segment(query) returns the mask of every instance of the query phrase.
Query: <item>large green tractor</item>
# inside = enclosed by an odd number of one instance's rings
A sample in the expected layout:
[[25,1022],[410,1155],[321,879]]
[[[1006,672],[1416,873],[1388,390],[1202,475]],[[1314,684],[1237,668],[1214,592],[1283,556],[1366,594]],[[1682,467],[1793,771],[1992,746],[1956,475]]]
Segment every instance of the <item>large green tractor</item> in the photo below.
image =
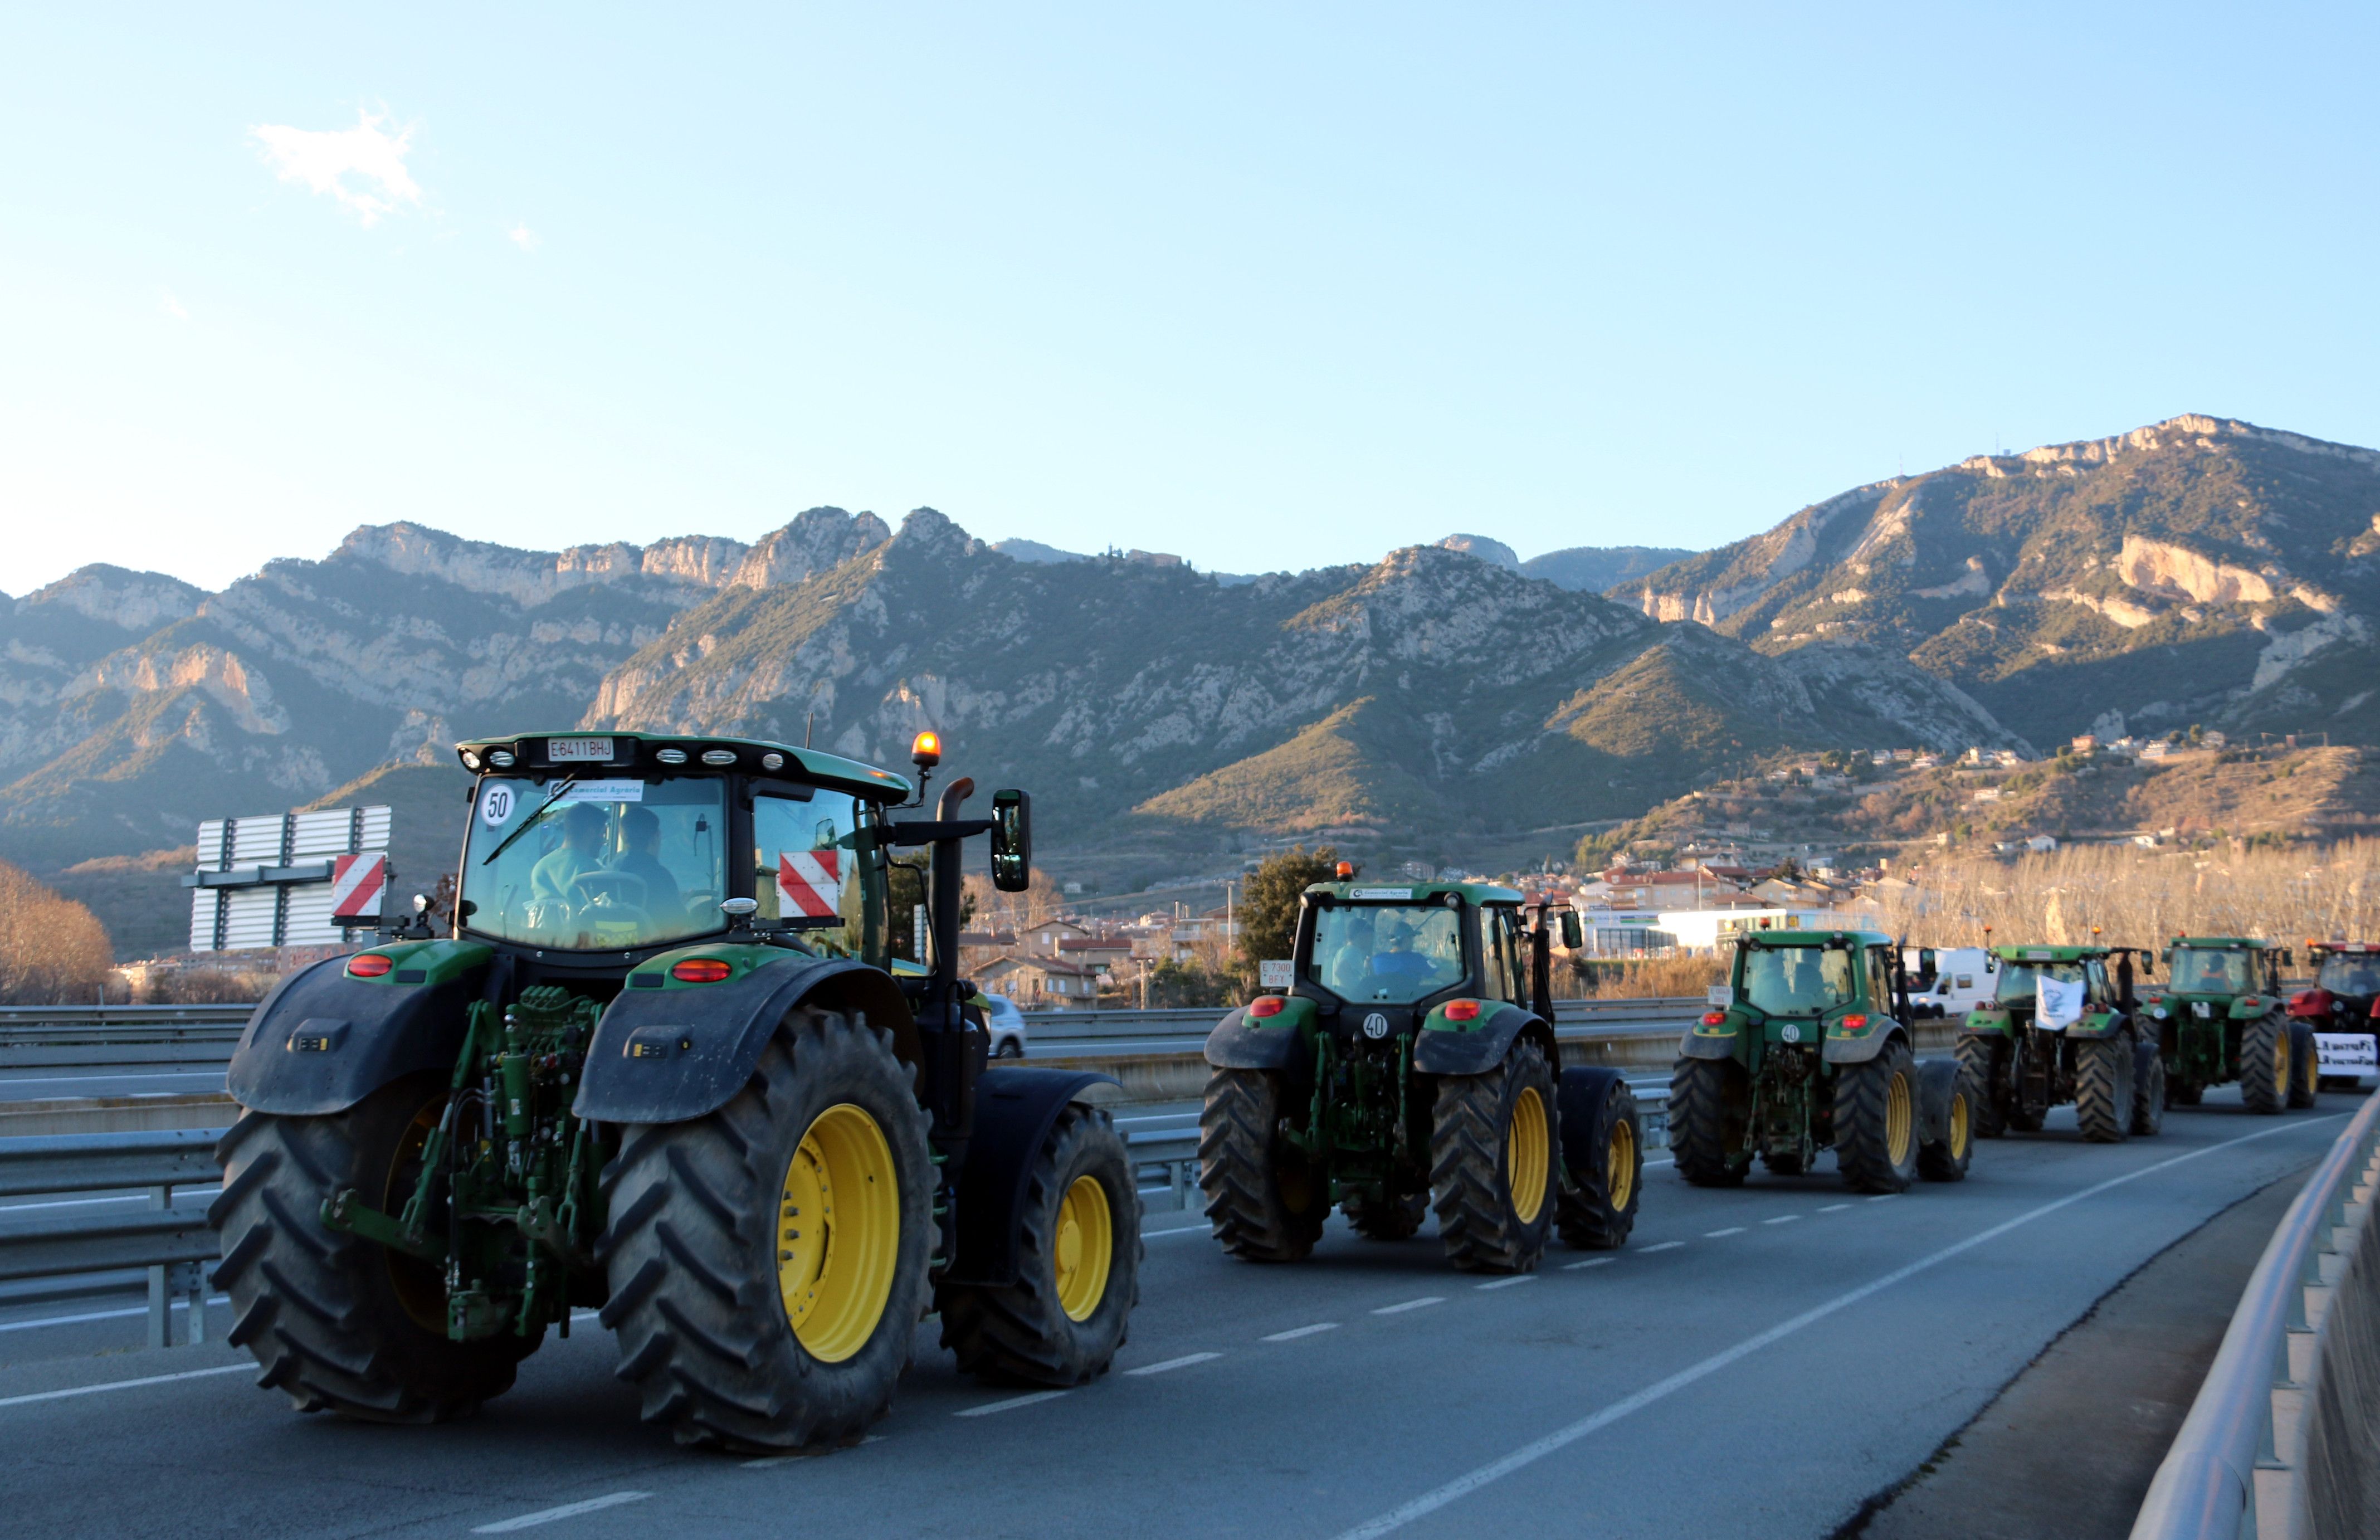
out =
[[[1644,1150],[1633,1096],[1615,1070],[1560,1067],[1551,1025],[1548,915],[1541,904],[1524,920],[1521,892],[1483,883],[1370,884],[1342,880],[1308,886],[1302,897],[1290,980],[1224,1017],[1205,1045],[1212,1070],[1201,1119],[1200,1181],[1214,1234],[1229,1255],[1250,1261],[1288,1262],[1307,1257],[1335,1206],[1363,1236],[1390,1242],[1415,1235],[1433,1207],[1445,1255],[1461,1269],[1524,1273],[1536,1266],[1554,1230],[1579,1248],[1621,1246],[1638,1211]],[[1577,917],[1565,909],[1560,925],[1575,945]]]
[[[974,783],[959,779],[919,818],[940,743],[921,734],[917,781],[821,753],[737,738],[572,733],[473,741],[457,751],[474,783],[452,925],[440,936],[426,923],[289,977],[256,1010],[229,1072],[242,1116],[222,1143],[225,1183],[213,1210],[240,1343],[299,1408],[401,1423],[442,1420],[503,1391],[550,1328],[567,1336],[575,1310],[598,1306],[646,1415],[688,1444],[772,1449],[852,1437],[885,1411],[929,1308],[964,1370],[1042,1386],[1076,1386],[1109,1366],[1136,1297],[1138,1197],[1123,1140],[1086,1095],[1101,1075],[986,1065],[987,1039],[956,972],[961,841],[989,831],[995,885],[1016,891],[1029,879],[1029,803],[1021,792],[996,793],[990,820],[959,816]],[[895,970],[887,895],[895,873],[929,894],[929,965]]]
[[2132,950],[2088,946],[1999,946],[1986,952],[1986,965],[1996,976],[1993,998],[1966,1016],[1957,1040],[1958,1060],[1967,1081],[1978,1136],[2039,1130],[2050,1107],[2072,1103],[2082,1139],[2107,1144],[2161,1131],[2168,1083],[2155,1033],[2141,1030],[2131,962]]
[[2237,1081],[2246,1109],[2261,1115],[2315,1105],[2320,1069],[2312,1026],[2289,1017],[2278,970],[2291,962],[2289,952],[2272,942],[2240,937],[2175,938],[2164,955],[2169,972],[2167,985],[2144,998],[2147,1013],[2157,1033],[2171,1103],[2198,1106],[2205,1087]]
[[1963,1179],[1972,1156],[1973,1110],[1955,1060],[1919,1061],[1913,1057],[1912,1017],[1900,949],[1885,935],[1863,931],[1765,931],[1737,938],[1726,1005],[1713,1007],[1683,1037],[1668,1105],[1670,1143],[1679,1174],[1698,1186],[1740,1185],[1756,1154],[1773,1173],[1794,1176],[1811,1171],[1817,1153],[1831,1146],[1845,1184],[1871,1194],[1901,1192],[1918,1176],[1945,1182]]

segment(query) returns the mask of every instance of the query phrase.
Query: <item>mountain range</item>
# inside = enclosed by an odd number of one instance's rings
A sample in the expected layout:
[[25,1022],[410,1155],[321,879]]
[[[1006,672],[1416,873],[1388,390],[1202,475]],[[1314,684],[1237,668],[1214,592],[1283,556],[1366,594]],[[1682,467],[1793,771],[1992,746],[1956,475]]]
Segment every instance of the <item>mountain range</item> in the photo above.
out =
[[[754,544],[707,537],[533,552],[402,524],[358,529],[321,561],[281,560],[214,594],[155,575],[94,565],[0,609],[0,855],[75,889],[140,891],[126,872],[165,869],[200,819],[407,788],[423,822],[438,821],[458,736],[561,726],[762,734],[898,765],[917,728],[942,731],[953,771],[1035,790],[1040,848],[1051,867],[1120,891],[1276,838],[1323,837],[1380,852],[1456,861],[1489,843],[1566,850],[1580,823],[1621,818],[1783,751],[1895,745],[2037,747],[2110,721],[2317,730],[2364,742],[2380,727],[2371,705],[2380,455],[2212,418],[2185,418],[2131,433],[1879,482],[1802,510],[1765,535],[1701,555],[1585,548],[1524,562],[1480,536],[1398,551],[1377,564],[1226,578],[1157,554],[1002,551],[925,508],[892,527],[872,514],[813,508]],[[1616,572],[1608,595],[1575,583]]]

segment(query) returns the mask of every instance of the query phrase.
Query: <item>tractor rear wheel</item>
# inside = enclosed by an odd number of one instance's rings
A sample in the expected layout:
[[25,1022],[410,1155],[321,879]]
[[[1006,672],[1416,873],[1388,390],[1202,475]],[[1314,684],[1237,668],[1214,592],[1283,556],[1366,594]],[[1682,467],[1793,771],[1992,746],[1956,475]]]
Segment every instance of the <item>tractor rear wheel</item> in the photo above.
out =
[[1281,1125],[1286,1106],[1282,1078],[1276,1071],[1218,1069],[1210,1075],[1200,1120],[1200,1185],[1207,1198],[1205,1210],[1216,1239],[1228,1255],[1247,1261],[1287,1262],[1305,1259],[1320,1234],[1330,1206],[1326,1182],[1303,1154],[1281,1136]]
[[1385,1194],[1376,1199],[1354,1191],[1343,1194],[1340,1206],[1357,1233],[1369,1240],[1386,1242],[1404,1241],[1417,1233],[1427,1214],[1428,1198],[1426,1193]]
[[1523,1037],[1512,1045],[1500,1070],[1481,1074],[1441,1077],[1432,1115],[1431,1176],[1440,1239],[1449,1261],[1460,1269],[1523,1273],[1534,1269],[1545,1248],[1558,1206],[1555,1164],[1560,1149],[1555,1078],[1538,1044]]
[[1674,1067],[1667,1111],[1669,1142],[1679,1174],[1691,1184],[1701,1186],[1735,1186],[1742,1183],[1752,1159],[1743,1148],[1748,1127],[1751,1097],[1748,1078],[1739,1063],[1732,1060],[1681,1059]]
[[2006,1128],[2002,1109],[2000,1067],[2006,1055],[2004,1046],[1989,1037],[1961,1037],[1954,1049],[1966,1085],[1974,1136],[1998,1138]]
[[2302,1023],[2291,1022],[2289,1028],[2291,1043],[2292,1079],[2287,1105],[2293,1110],[2313,1108],[2316,1105],[2319,1077],[2319,1058],[2313,1027]]
[[350,1188],[384,1213],[399,1214],[415,1191],[423,1141],[444,1110],[448,1090],[442,1077],[413,1076],[383,1087],[345,1112],[317,1118],[244,1114],[217,1146],[225,1177],[209,1219],[220,1233],[223,1257],[213,1278],[231,1296],[234,1318],[228,1340],[251,1352],[262,1370],[258,1384],[280,1388],[302,1410],[389,1423],[433,1423],[462,1413],[512,1387],[517,1364],[539,1342],[506,1332],[480,1340],[455,1343],[446,1334],[444,1278],[439,1267],[322,1225],[323,1202]]
[[2251,1112],[2265,1115],[2279,1114],[2288,1103],[2293,1084],[2290,1035],[2286,1019],[2275,1012],[2251,1022],[2243,1030],[2240,1052],[2239,1077],[2243,1103]]
[[1083,1385],[1106,1370],[1126,1336],[1129,1313],[1137,1300],[1137,1267],[1142,1255],[1137,1190],[1125,1144],[1106,1111],[1070,1104],[1055,1123],[1032,1168],[1023,1219],[1017,1282],[1002,1287],[945,1284],[935,1294],[942,1323],[941,1344],[954,1352],[960,1370],[986,1378],[1062,1388]]
[[645,1419],[669,1425],[681,1445],[783,1449],[856,1436],[888,1409],[926,1306],[936,1182],[922,1110],[887,1035],[841,1013],[799,1007],[786,1014],[743,1088],[716,1112],[683,1123],[630,1125],[601,1179],[610,1219],[597,1250],[611,1286],[600,1317],[619,1338],[618,1377],[638,1388]]
[[1558,1195],[1557,1224],[1563,1241],[1577,1249],[1602,1250],[1622,1247],[1633,1229],[1642,1197],[1643,1134],[1634,1095],[1624,1082],[1614,1080],[1592,1134],[1593,1160],[1568,1169],[1569,1181]]
[[2168,1103],[2168,1082],[2163,1058],[2155,1040],[2143,1040],[2135,1048],[2134,1095],[2130,1130],[2134,1136],[2154,1136],[2161,1132],[2163,1116]]
[[1918,1088],[1913,1058],[1904,1044],[1888,1042],[1870,1061],[1842,1067],[1836,1079],[1833,1126],[1839,1169],[1846,1184],[1857,1191],[1880,1194],[1905,1191],[1914,1177],[1918,1147]]
[[2136,1056],[2132,1041],[2127,1034],[2113,1037],[2078,1041],[2073,1045],[2076,1056],[2075,1090],[2077,1124],[2084,1142],[2119,1143],[2130,1134],[2134,1108]]
[[[1918,1074],[1925,1131],[1921,1133],[1917,1163],[1919,1175],[1928,1181],[1942,1182],[1964,1181],[1972,1162],[1974,1122],[1973,1087],[1962,1067],[1953,1060],[1931,1060],[1919,1067]],[[1925,1134],[1938,1134],[1938,1138],[1927,1138]]]

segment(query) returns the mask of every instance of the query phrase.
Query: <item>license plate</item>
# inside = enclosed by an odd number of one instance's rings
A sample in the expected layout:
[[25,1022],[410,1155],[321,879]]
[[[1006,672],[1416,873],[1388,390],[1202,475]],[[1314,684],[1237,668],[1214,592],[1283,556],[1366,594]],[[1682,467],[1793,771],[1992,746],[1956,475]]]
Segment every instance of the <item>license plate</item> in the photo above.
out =
[[2204,1001],[2197,1001],[2192,1003],[2192,1013],[2198,1017],[2203,1018],[2210,1017],[2211,1010],[2209,1003]]
[[613,738],[604,737],[557,738],[549,740],[549,761],[552,763],[607,762],[613,758]]

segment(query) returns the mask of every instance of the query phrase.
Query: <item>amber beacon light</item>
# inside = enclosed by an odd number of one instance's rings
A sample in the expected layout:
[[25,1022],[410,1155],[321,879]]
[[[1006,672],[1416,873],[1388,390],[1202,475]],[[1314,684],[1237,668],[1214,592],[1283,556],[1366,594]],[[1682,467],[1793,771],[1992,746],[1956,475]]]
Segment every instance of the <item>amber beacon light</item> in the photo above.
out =
[[913,742],[912,761],[921,768],[931,768],[939,763],[941,751],[938,732],[925,731],[917,734]]

